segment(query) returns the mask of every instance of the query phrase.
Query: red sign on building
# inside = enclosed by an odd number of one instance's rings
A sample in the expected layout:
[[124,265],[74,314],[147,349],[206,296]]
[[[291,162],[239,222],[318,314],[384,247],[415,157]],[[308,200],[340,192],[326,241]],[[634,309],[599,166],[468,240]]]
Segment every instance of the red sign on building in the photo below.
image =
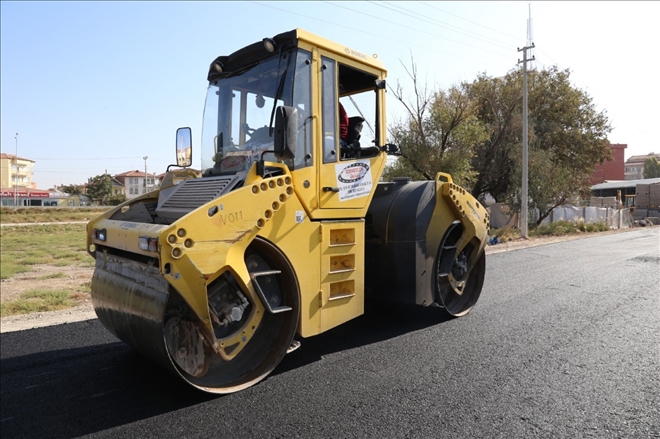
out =
[[39,192],[31,191],[19,190],[15,192],[10,190],[3,190],[0,192],[0,196],[5,197],[14,197],[15,195],[20,198],[49,198],[50,194],[47,192]]

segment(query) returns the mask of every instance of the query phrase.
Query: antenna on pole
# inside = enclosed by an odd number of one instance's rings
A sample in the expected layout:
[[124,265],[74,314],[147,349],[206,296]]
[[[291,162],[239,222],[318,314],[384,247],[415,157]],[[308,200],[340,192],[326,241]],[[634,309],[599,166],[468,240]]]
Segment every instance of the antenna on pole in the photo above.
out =
[[532,19],[531,14],[531,3],[528,3],[528,11],[527,30],[527,34],[526,47],[532,47],[529,54],[529,66],[530,70],[534,70],[536,66],[534,62],[535,54],[533,48],[534,45],[533,42]]

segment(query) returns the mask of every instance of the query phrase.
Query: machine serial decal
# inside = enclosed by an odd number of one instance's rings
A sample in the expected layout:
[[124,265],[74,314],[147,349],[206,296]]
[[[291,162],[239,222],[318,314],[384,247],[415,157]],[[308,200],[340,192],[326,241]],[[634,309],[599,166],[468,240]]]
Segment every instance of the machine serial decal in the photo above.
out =
[[236,211],[238,212],[221,215],[220,214],[220,218],[222,225],[227,225],[225,224],[236,222],[234,221],[242,220],[243,216],[242,211]]
[[304,220],[304,211],[296,211],[295,214],[295,222],[298,223],[302,223]]
[[373,184],[369,160],[363,160],[354,162],[348,165],[342,164],[335,165],[335,168],[339,191],[339,201],[343,201],[368,196],[371,191]]

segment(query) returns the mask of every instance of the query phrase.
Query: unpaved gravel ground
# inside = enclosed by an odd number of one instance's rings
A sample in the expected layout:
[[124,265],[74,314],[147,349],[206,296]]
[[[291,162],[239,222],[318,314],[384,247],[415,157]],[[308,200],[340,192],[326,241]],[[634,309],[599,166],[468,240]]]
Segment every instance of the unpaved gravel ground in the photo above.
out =
[[[35,266],[36,271],[21,274],[0,283],[0,300],[3,302],[19,296],[21,292],[31,289],[53,289],[66,288],[73,289],[77,286],[91,281],[93,268],[41,266]],[[65,310],[11,316],[0,319],[0,333],[25,330],[53,325],[77,322],[96,318],[89,295],[78,295],[81,305]],[[638,229],[630,228],[598,233],[588,233],[556,237],[556,236],[536,238],[526,240],[518,239],[486,247],[486,254],[493,254],[553,243],[617,233],[623,233]],[[44,279],[37,279],[53,272],[62,272],[66,275],[62,278]]]

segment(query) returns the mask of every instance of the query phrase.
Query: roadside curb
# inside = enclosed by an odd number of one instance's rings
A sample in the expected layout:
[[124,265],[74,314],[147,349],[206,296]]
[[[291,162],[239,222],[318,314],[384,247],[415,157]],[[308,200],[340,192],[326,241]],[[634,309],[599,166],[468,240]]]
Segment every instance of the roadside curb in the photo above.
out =
[[42,312],[30,314],[24,314],[5,317],[0,319],[0,333],[6,333],[45,327],[62,324],[79,322],[98,318],[91,304],[59,311]]

